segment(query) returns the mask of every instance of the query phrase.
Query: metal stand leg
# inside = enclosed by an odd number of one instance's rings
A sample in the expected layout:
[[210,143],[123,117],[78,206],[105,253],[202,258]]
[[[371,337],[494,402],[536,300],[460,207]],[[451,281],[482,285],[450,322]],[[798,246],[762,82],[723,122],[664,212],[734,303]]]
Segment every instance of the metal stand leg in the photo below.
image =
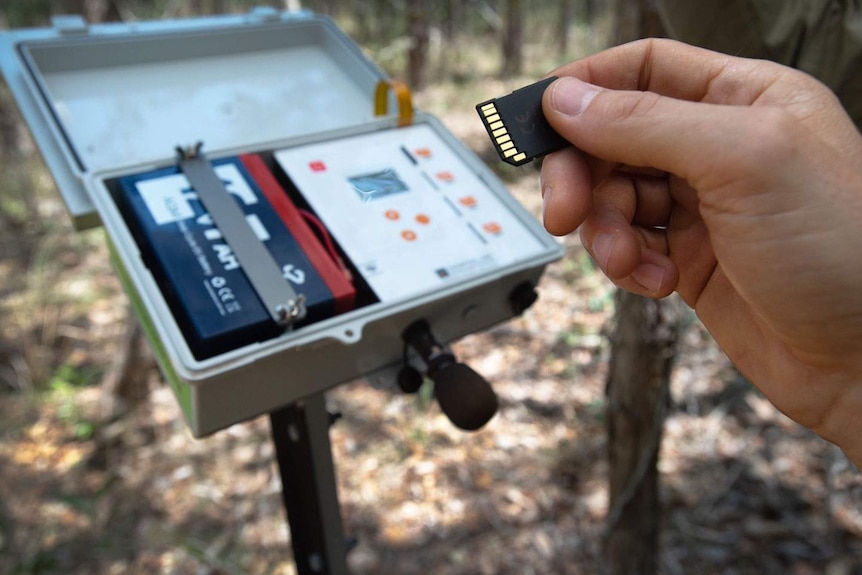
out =
[[270,414],[271,432],[282,482],[282,496],[287,515],[298,575],[347,575],[346,547],[339,506],[329,433],[330,418],[325,405],[325,395],[321,393],[281,409]]

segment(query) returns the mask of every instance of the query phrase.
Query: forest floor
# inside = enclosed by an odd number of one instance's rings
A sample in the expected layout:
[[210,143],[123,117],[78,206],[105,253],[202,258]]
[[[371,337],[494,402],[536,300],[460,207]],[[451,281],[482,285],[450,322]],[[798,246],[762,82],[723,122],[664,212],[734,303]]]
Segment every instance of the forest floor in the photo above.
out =
[[[0,574],[295,574],[266,417],[240,424],[201,440],[192,439],[169,389],[152,367],[146,396],[127,416],[110,423],[101,422],[99,377],[117,351],[127,312],[125,298],[109,265],[101,231],[73,235],[55,200],[42,200],[41,216],[54,222],[32,247],[16,246],[7,234],[2,258],[2,316],[0,410]],[[563,239],[567,257],[549,267],[541,283],[539,302],[523,316],[455,344],[456,353],[491,382],[500,398],[500,412],[483,430],[471,434],[456,430],[434,404],[359,381],[336,388],[327,398],[343,415],[331,432],[345,530],[358,541],[348,558],[354,573],[399,574],[584,574],[601,572],[601,544],[607,506],[604,382],[608,355],[606,336],[613,310],[612,286],[595,271],[576,236]],[[686,323],[672,382],[672,402],[661,450],[661,573],[840,575],[862,574],[862,481],[840,452],[782,416],[735,371],[693,316]],[[439,113],[450,128],[486,159],[493,161],[485,136],[469,105],[451,105],[447,92],[430,90],[421,95],[423,107]],[[536,171],[502,171],[514,195],[533,213],[541,211]],[[502,93],[503,85],[494,85],[486,93]]]

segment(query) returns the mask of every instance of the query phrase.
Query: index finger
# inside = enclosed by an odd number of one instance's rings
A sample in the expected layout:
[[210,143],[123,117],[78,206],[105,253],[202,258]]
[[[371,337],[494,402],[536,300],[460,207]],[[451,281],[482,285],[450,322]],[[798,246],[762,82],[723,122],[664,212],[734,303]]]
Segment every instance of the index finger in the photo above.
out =
[[[617,46],[557,68],[550,75],[563,76],[574,76],[588,83],[610,89],[648,91],[683,100],[728,104],[747,105],[753,103],[774,80],[781,67],[770,63],[739,58],[665,39],[647,39]],[[775,66],[775,75],[764,73],[764,67]]]

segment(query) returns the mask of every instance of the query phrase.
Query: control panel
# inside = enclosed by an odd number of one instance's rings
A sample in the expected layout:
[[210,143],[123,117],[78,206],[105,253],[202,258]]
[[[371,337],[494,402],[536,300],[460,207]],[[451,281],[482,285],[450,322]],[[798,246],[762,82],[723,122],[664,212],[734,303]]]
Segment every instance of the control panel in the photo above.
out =
[[546,248],[498,197],[428,125],[420,124],[278,150],[274,154],[277,167],[287,179],[286,186],[295,188],[326,226],[381,301],[401,300],[436,288],[448,282],[479,276],[499,268],[534,256]]

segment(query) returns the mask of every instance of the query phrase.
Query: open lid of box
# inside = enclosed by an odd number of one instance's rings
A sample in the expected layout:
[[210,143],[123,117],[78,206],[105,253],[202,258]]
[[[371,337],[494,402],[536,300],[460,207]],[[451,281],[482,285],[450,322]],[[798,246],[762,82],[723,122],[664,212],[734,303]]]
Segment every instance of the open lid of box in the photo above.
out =
[[267,142],[361,124],[372,119],[375,86],[385,75],[327,18],[308,12],[280,12],[270,9],[256,9],[245,15],[197,19],[88,26],[78,17],[55,19],[53,28],[0,33],[0,66],[78,228],[99,223],[84,183],[88,174],[160,162],[171,156],[174,146],[204,141],[208,150],[265,147]]

